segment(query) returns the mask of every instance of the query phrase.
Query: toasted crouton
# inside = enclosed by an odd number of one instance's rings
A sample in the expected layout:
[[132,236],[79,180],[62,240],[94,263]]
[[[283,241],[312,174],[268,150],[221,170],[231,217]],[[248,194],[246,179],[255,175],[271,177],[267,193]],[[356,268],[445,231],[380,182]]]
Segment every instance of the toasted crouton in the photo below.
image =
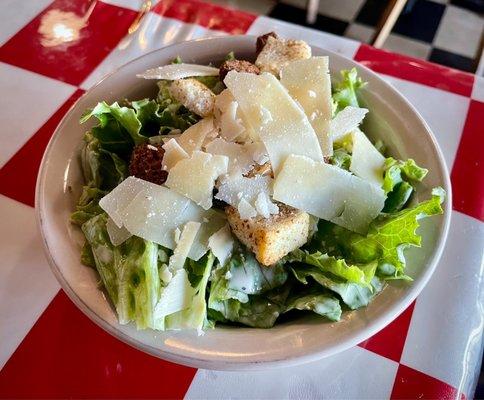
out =
[[274,176],[270,162],[267,162],[261,165],[257,164],[253,166],[251,170],[247,172],[244,176],[250,178],[252,178],[258,175],[264,176],[268,175],[272,177],[273,178]]
[[190,111],[200,116],[205,117],[213,113],[215,99],[215,95],[207,86],[195,79],[191,78],[181,79],[172,82],[169,89],[171,95]]
[[311,57],[311,49],[306,42],[299,40],[287,40],[270,36],[269,36],[266,43],[259,54],[255,63],[262,72],[269,72],[277,76],[279,75],[280,69],[289,63],[289,62],[302,59],[306,59]]
[[236,59],[232,60],[227,60],[220,66],[219,71],[219,76],[221,81],[223,81],[228,73],[233,70],[239,72],[244,72],[256,74],[259,74],[260,72],[258,67],[250,62],[245,60],[239,60]]
[[232,231],[239,240],[254,252],[257,260],[262,264],[268,266],[274,264],[290,252],[298,248],[307,242],[309,233],[310,221],[309,214],[279,203],[279,213],[268,218],[264,218],[260,216],[249,219],[241,219],[237,209],[231,206],[226,207],[225,212]]

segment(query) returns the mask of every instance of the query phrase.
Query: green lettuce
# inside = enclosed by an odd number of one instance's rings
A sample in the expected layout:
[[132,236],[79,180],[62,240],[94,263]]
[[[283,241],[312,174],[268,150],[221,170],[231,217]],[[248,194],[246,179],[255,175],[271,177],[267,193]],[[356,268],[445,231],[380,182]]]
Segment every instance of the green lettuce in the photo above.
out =
[[133,236],[118,246],[112,246],[106,228],[107,214],[100,214],[85,222],[82,226],[82,230],[91,249],[94,261],[102,281],[116,309],[120,323],[125,324],[131,321],[135,322],[138,329],[142,329],[154,326],[153,311],[159,295],[160,285],[157,262],[158,250],[156,244]]
[[286,309],[285,303],[290,290],[290,284],[288,283],[259,295],[249,295],[246,302],[241,302],[235,299],[222,300],[218,300],[213,296],[211,290],[208,304],[209,308],[209,316],[211,320],[225,323],[229,322],[233,322],[257,328],[271,328],[279,317]]
[[332,156],[330,157],[329,161],[331,164],[343,169],[347,171],[349,171],[350,166],[351,162],[351,156],[345,148],[341,147],[335,149]]
[[403,208],[410,198],[414,190],[414,184],[423,180],[427,174],[428,170],[417,165],[413,159],[409,159],[405,161],[396,160],[390,157],[385,160],[384,169],[384,178],[382,187],[387,195],[387,197],[383,211],[387,213],[398,211]]
[[346,107],[349,106],[359,107],[359,104],[357,96],[357,92],[367,84],[361,80],[358,76],[356,68],[349,70],[342,70],[341,73],[342,79],[335,85],[332,97],[334,102],[336,106],[336,112],[340,111]]
[[362,269],[355,265],[348,265],[344,259],[338,259],[335,257],[324,254],[318,251],[311,253],[301,249],[296,249],[283,260],[290,263],[297,262],[313,267],[322,272],[333,276],[348,282],[369,286],[374,274],[374,269],[372,274],[368,275],[368,272]]
[[[324,288],[328,289],[339,295],[344,303],[351,309],[356,309],[368,305],[371,300],[383,289],[383,285],[379,278],[375,276],[371,279],[370,286],[347,282],[330,276],[319,269],[314,267],[309,267],[303,264],[295,264],[290,267],[295,277],[302,283],[306,285],[311,285],[310,277],[316,282]],[[371,263],[367,269],[374,271],[376,267],[377,263]]]
[[253,327],[267,328],[273,326],[277,318],[284,310],[284,302],[289,292],[289,286],[285,285],[289,275],[281,263],[269,268],[260,265],[250,251],[240,245],[234,250],[233,254],[224,267],[220,267],[213,271],[211,279],[210,293],[208,303],[211,318],[216,321],[229,321],[241,323]]
[[446,193],[441,188],[437,188],[432,191],[432,198],[416,205],[398,212],[387,214],[382,214],[371,223],[366,236],[349,231],[343,228],[327,222],[320,223],[320,228],[309,247],[327,249],[331,254],[342,257],[349,262],[366,264],[375,261],[379,264],[378,272],[386,271],[385,277],[409,279],[404,273],[405,265],[404,250],[410,246],[421,247],[421,238],[416,231],[419,226],[419,219],[428,216],[442,214],[443,210],[441,206]]
[[190,293],[191,297],[189,300],[188,307],[184,309],[166,316],[164,322],[164,329],[196,329],[200,333],[207,324],[207,310],[206,295],[208,282],[215,258],[211,252],[208,252],[204,257],[195,263],[195,266],[192,265],[192,269],[202,273],[196,285],[191,287]]
[[340,303],[338,299],[330,294],[328,291],[322,290],[319,288],[313,287],[308,290],[299,291],[288,298],[285,310],[286,313],[292,310],[312,311],[333,321],[339,321],[341,317],[342,311]]
[[92,110],[87,110],[81,118],[79,122],[84,123],[93,117],[97,118],[99,122],[97,126],[93,127],[91,130],[92,135],[98,140],[102,149],[116,154],[125,159],[128,157],[131,151],[134,146],[145,142],[147,138],[140,134],[141,124],[134,109],[126,106],[121,106],[116,102],[109,106],[106,102],[100,102]]

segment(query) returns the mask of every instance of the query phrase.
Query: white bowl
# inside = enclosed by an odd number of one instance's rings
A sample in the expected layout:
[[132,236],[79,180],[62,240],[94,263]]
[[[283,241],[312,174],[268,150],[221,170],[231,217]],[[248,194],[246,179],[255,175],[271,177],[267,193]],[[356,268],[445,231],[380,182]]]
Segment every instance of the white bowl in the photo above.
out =
[[138,331],[131,325],[119,326],[114,312],[103,291],[99,289],[97,272],[80,264],[80,247],[83,240],[78,229],[69,224],[69,216],[76,204],[82,184],[82,177],[77,158],[82,136],[87,127],[78,125],[81,114],[101,100],[112,102],[127,98],[132,100],[156,95],[156,82],[139,79],[134,76],[147,69],[168,63],[179,54],[185,62],[207,63],[221,61],[228,52],[234,51],[239,58],[254,59],[255,37],[235,36],[186,42],[160,49],[128,63],[104,79],[82,96],[61,121],[45,152],[37,183],[36,202],[37,219],[41,230],[47,255],[53,271],[67,295],[93,321],[115,337],[143,351],[164,359],[194,367],[223,370],[257,369],[302,363],[326,357],[356,345],[378,332],[405,310],[421,291],[431,276],[441,255],[450,222],[451,189],[448,175],[442,154],[430,129],[415,109],[392,87],[368,69],[344,57],[322,49],[313,48],[313,55],[329,55],[332,76],[337,77],[341,69],[357,68],[361,77],[369,84],[362,92],[362,99],[370,111],[365,128],[369,135],[383,140],[393,156],[405,159],[410,157],[430,170],[425,183],[419,186],[415,197],[417,201],[429,199],[431,187],[442,186],[447,192],[444,215],[423,220],[420,229],[423,239],[423,247],[406,250],[407,273],[415,279],[412,283],[398,282],[392,283],[366,308],[344,313],[341,322],[330,323],[316,316],[307,316],[277,325],[269,330],[220,326],[199,337],[193,331],[159,332],[150,330]]

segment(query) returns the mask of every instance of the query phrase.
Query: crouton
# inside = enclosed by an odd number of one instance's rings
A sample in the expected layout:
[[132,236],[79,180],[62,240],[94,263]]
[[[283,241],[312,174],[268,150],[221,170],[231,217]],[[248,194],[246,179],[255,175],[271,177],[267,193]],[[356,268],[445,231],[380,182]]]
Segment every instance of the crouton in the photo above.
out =
[[167,180],[168,172],[162,169],[162,162],[165,151],[160,145],[153,145],[144,143],[135,147],[131,155],[129,166],[129,173],[133,176],[156,184],[161,185]]
[[307,242],[309,234],[310,222],[310,216],[306,213],[280,203],[278,203],[279,213],[268,218],[264,218],[260,216],[249,219],[241,219],[237,209],[231,206],[225,207],[225,212],[232,231],[237,238],[253,252],[260,263],[266,266],[272,265],[290,252],[300,247]]
[[233,70],[239,72],[244,72],[258,74],[260,73],[259,68],[255,65],[248,61],[244,60],[239,60],[233,59],[235,60],[227,60],[220,66],[219,71],[219,78],[223,81],[228,73]]
[[170,86],[169,91],[172,96],[190,111],[202,117],[205,117],[213,113],[215,99],[215,95],[207,86],[195,79],[191,78],[181,79],[173,81]]
[[306,42],[299,40],[287,40],[268,36],[267,41],[258,56],[255,63],[262,72],[269,72],[277,76],[279,75],[280,69],[289,63],[289,62],[302,59],[306,59],[311,57],[311,49]]
[[278,39],[279,38],[277,34],[274,32],[270,32],[268,33],[267,33],[258,37],[257,36],[256,45],[256,54],[259,55],[259,54],[267,43],[268,38],[271,37]]

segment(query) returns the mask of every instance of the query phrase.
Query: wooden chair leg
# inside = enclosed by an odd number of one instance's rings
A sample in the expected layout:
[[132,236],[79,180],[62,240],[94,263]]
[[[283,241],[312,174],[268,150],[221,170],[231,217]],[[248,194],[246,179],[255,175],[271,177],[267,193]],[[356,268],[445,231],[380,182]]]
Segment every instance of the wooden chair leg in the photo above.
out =
[[408,0],[391,0],[385,10],[377,25],[375,33],[371,41],[372,45],[377,48],[381,48],[388,37],[397,20],[406,4]]
[[307,9],[306,20],[307,24],[313,24],[316,22],[318,14],[319,0],[307,0],[307,4],[306,9]]

